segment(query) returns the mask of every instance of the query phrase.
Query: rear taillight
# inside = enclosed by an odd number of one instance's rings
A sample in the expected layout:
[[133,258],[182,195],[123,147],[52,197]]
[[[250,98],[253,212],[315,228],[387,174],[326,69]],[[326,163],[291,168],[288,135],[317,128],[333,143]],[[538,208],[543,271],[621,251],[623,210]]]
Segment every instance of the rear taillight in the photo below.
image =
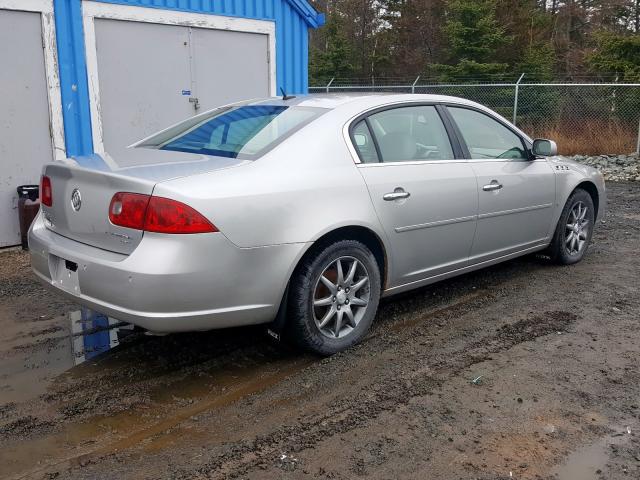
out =
[[109,219],[114,225],[151,232],[177,234],[187,234],[217,232],[217,228],[202,215],[191,207],[183,203],[167,198],[132,193],[120,192],[115,194],[111,201],[109,209]]
[[219,230],[209,222],[204,216],[189,206],[180,202],[166,198],[151,196],[145,218],[144,230],[152,232],[182,234],[215,232]]
[[52,207],[52,187],[50,178],[44,175],[41,177],[40,192],[40,200],[42,204],[48,207]]
[[109,220],[115,225],[134,229],[143,230],[145,215],[150,197],[149,195],[121,192],[117,192],[113,197],[110,203],[109,210]]

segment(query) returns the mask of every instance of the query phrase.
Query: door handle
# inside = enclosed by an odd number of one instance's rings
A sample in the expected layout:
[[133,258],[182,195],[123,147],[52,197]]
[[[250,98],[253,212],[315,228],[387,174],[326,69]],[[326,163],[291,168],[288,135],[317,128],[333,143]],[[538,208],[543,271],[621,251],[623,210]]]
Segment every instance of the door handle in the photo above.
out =
[[487,191],[487,192],[499,190],[503,188],[503,185],[498,182],[497,180],[493,180],[490,184],[483,186],[483,191]]
[[392,201],[409,198],[411,194],[403,189],[399,187],[394,190],[394,192],[390,193],[384,194],[383,199],[386,201]]

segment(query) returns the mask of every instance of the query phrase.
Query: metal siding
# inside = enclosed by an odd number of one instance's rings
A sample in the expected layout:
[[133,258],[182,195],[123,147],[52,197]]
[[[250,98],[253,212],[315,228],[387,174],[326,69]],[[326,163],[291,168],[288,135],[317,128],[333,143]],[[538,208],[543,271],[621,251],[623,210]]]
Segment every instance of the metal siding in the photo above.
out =
[[[312,18],[299,5],[294,8],[288,0],[101,0],[106,3],[231,16],[263,20],[274,20],[276,25],[276,60],[277,94],[282,86],[289,94],[305,94],[308,90],[307,68],[308,64],[308,21],[317,22],[320,17]],[[54,0],[61,88],[67,156],[92,154],[93,150],[81,7],[79,0]]]
[[4,173],[0,178],[0,247],[20,244],[20,231],[17,212],[18,195],[15,188],[22,184],[37,184],[43,165],[54,158],[49,128],[50,124],[48,108],[44,53],[41,40],[42,22],[41,13],[6,10],[0,10],[0,45],[11,45],[11,48],[0,48],[0,113],[0,164]]

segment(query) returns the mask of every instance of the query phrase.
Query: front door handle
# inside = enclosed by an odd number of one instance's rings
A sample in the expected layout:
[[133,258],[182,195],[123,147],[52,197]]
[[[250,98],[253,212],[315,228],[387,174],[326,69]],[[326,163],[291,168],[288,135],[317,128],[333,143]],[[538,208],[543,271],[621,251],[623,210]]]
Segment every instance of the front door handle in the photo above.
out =
[[483,186],[483,191],[487,191],[487,192],[499,190],[503,188],[503,185],[498,182],[497,180],[493,180],[490,184]]
[[393,193],[388,193],[384,194],[383,199],[386,201],[392,201],[409,198],[410,197],[410,193],[399,187],[392,192]]

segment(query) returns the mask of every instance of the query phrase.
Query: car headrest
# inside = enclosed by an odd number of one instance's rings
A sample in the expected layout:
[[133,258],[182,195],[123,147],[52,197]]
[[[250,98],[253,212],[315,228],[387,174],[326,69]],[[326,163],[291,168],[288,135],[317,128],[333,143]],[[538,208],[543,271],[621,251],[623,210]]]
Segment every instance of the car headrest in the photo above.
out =
[[415,159],[417,148],[416,142],[411,135],[403,132],[390,132],[383,136],[379,141],[379,145],[382,156],[386,161],[407,161]]

